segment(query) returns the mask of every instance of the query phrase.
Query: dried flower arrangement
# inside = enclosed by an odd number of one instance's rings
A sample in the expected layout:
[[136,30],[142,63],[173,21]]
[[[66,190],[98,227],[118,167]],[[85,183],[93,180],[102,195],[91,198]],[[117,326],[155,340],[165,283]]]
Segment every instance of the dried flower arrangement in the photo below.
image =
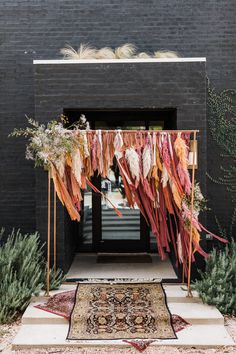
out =
[[67,117],[61,114],[60,121],[53,120],[44,125],[28,117],[27,120],[30,126],[23,129],[14,129],[12,133],[8,136],[16,137],[23,136],[29,138],[26,150],[26,159],[34,161],[36,167],[40,166],[47,169],[50,162],[54,162],[59,171],[63,174],[63,167],[65,163],[66,154],[71,154],[79,143],[72,133],[73,129],[79,129],[81,130],[90,128],[85,116],[81,115],[79,120],[66,128],[64,125],[69,123]]
[[174,58],[179,57],[178,52],[164,50],[156,51],[153,54],[144,52],[139,53],[134,45],[129,43],[127,43],[118,47],[113,50],[113,49],[109,47],[105,47],[100,49],[95,48],[87,44],[81,44],[78,50],[75,49],[69,45],[67,45],[59,51],[65,59],[73,60],[96,59],[134,59],[141,58],[139,59],[158,58]]

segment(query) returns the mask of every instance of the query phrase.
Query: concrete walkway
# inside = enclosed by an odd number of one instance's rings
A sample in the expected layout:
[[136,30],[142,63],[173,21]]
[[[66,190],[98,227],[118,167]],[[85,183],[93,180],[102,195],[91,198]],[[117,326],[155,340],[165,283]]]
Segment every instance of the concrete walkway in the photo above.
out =
[[74,260],[70,269],[67,275],[67,279],[75,279],[100,278],[104,279],[117,278],[136,279],[134,278],[143,279],[149,279],[156,278],[161,280],[164,279],[178,279],[173,269],[173,267],[168,257],[165,261],[162,261],[158,255],[154,254],[150,254],[152,259],[152,263],[110,263],[102,264],[96,262],[97,257],[97,253],[80,253],[75,256]]
[[[163,284],[167,295],[168,305],[172,313],[179,315],[188,321],[192,325],[177,333],[178,339],[170,340],[157,340],[152,345],[153,347],[162,345],[171,346],[203,347],[228,346],[236,345],[224,327],[224,319],[220,312],[215,307],[204,305],[195,293],[193,298],[186,298],[186,291],[182,290],[180,285]],[[94,340],[86,341],[69,341],[65,339],[68,331],[68,321],[61,317],[35,308],[32,306],[46,301],[45,297],[41,296],[33,299],[23,316],[21,329],[13,341],[13,349],[18,349],[52,347],[97,347],[124,348],[130,346],[120,340],[102,340],[98,341]],[[64,291],[75,289],[75,285],[63,285],[60,290],[51,293],[53,294]]]

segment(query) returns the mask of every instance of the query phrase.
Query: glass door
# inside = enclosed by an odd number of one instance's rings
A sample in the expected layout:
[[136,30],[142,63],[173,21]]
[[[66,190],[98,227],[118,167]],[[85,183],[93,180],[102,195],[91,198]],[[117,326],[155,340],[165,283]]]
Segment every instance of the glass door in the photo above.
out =
[[[109,202],[97,195],[93,194],[93,238],[94,250],[98,252],[146,252],[150,251],[150,240],[149,229],[136,204],[133,210],[128,206],[123,185],[122,179],[119,173],[119,169],[115,157],[113,163],[110,169],[108,177],[104,178],[98,177],[94,178],[94,182],[98,188],[102,191],[122,214],[122,218],[119,217]],[[110,129],[135,130],[143,130],[148,129],[147,122],[143,120],[124,120],[123,116],[122,119],[115,119],[108,122],[100,120],[95,122],[94,129]],[[150,125],[150,129],[159,129],[163,128],[163,122],[159,121]]]
[[[87,252],[147,252],[149,251],[156,252],[156,240],[136,206],[134,209],[130,209],[127,205],[121,178],[115,160],[110,171],[108,178],[102,180],[100,176],[94,176],[92,182],[98,189],[103,191],[122,213],[123,218],[119,218],[113,208],[106,202],[101,197],[98,193],[94,193],[89,187],[84,193],[84,198],[82,202],[82,206],[81,221],[75,229],[75,234],[78,235],[78,251]],[[89,122],[91,129],[102,129],[145,130],[176,129],[176,121],[177,113],[175,108],[156,110],[157,109],[141,110],[125,109],[121,110],[103,110],[80,108],[82,109],[68,109],[64,110],[64,114],[69,118],[71,124],[79,119],[80,115],[84,114]]]

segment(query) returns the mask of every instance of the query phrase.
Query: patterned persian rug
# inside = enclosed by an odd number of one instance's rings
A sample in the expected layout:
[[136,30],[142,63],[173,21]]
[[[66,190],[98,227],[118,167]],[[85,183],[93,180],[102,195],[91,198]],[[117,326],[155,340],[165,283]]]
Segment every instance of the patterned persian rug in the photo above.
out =
[[[45,311],[48,312],[61,316],[65,318],[69,321],[74,306],[75,300],[76,291],[74,290],[69,290],[71,291],[67,291],[59,293],[54,295],[48,299],[47,303],[43,304],[37,305],[35,307]],[[184,329],[190,325],[188,322],[178,315],[174,314],[171,315],[172,320],[172,324],[175,332],[176,333]]]
[[74,305],[70,319],[70,324],[67,339],[72,340],[82,340],[95,339],[99,340],[118,339],[177,339],[176,335],[172,325],[171,315],[167,306],[165,294],[162,285],[157,283],[121,284],[92,284],[80,283],[77,288]]

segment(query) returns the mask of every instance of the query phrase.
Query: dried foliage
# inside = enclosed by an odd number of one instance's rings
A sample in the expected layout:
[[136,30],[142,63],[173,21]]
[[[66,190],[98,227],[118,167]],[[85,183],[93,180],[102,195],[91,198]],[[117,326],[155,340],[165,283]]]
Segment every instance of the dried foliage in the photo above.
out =
[[180,56],[176,53],[178,52],[172,51],[163,50],[161,51],[155,51],[154,53],[154,57],[157,58],[175,58]]
[[77,51],[76,50],[70,46],[68,45],[60,50],[61,54],[63,54],[64,58],[67,59],[73,59],[71,60],[78,59],[95,59],[97,54],[97,50],[86,44],[81,44]]
[[136,52],[136,49],[134,45],[130,44],[125,44],[115,49],[115,55],[117,59],[130,59],[134,57]]
[[28,122],[30,126],[23,129],[14,129],[12,133],[8,136],[13,137],[17,137],[22,136],[27,137],[29,142],[27,145],[26,154],[26,158],[35,162],[35,166],[42,166],[47,167],[49,161],[54,161],[58,170],[60,171],[60,175],[64,175],[64,167],[66,155],[68,153],[72,153],[78,144],[77,140],[74,138],[72,133],[73,129],[89,129],[89,125],[84,115],[81,115],[79,121],[74,123],[66,128],[63,126],[69,122],[65,116],[61,116],[61,121],[52,120],[46,124],[40,124],[34,120],[27,117]]
[[63,47],[60,51],[64,58],[65,59],[73,60],[96,59],[131,59],[140,58],[144,59],[153,58],[174,58],[179,57],[178,52],[163,50],[159,51],[155,51],[153,54],[149,53],[143,52],[138,53],[136,48],[133,44],[127,43],[118,47],[113,50],[113,49],[109,47],[105,47],[100,49],[95,48],[87,44],[81,44],[77,51],[76,49],[67,44],[64,49]]

